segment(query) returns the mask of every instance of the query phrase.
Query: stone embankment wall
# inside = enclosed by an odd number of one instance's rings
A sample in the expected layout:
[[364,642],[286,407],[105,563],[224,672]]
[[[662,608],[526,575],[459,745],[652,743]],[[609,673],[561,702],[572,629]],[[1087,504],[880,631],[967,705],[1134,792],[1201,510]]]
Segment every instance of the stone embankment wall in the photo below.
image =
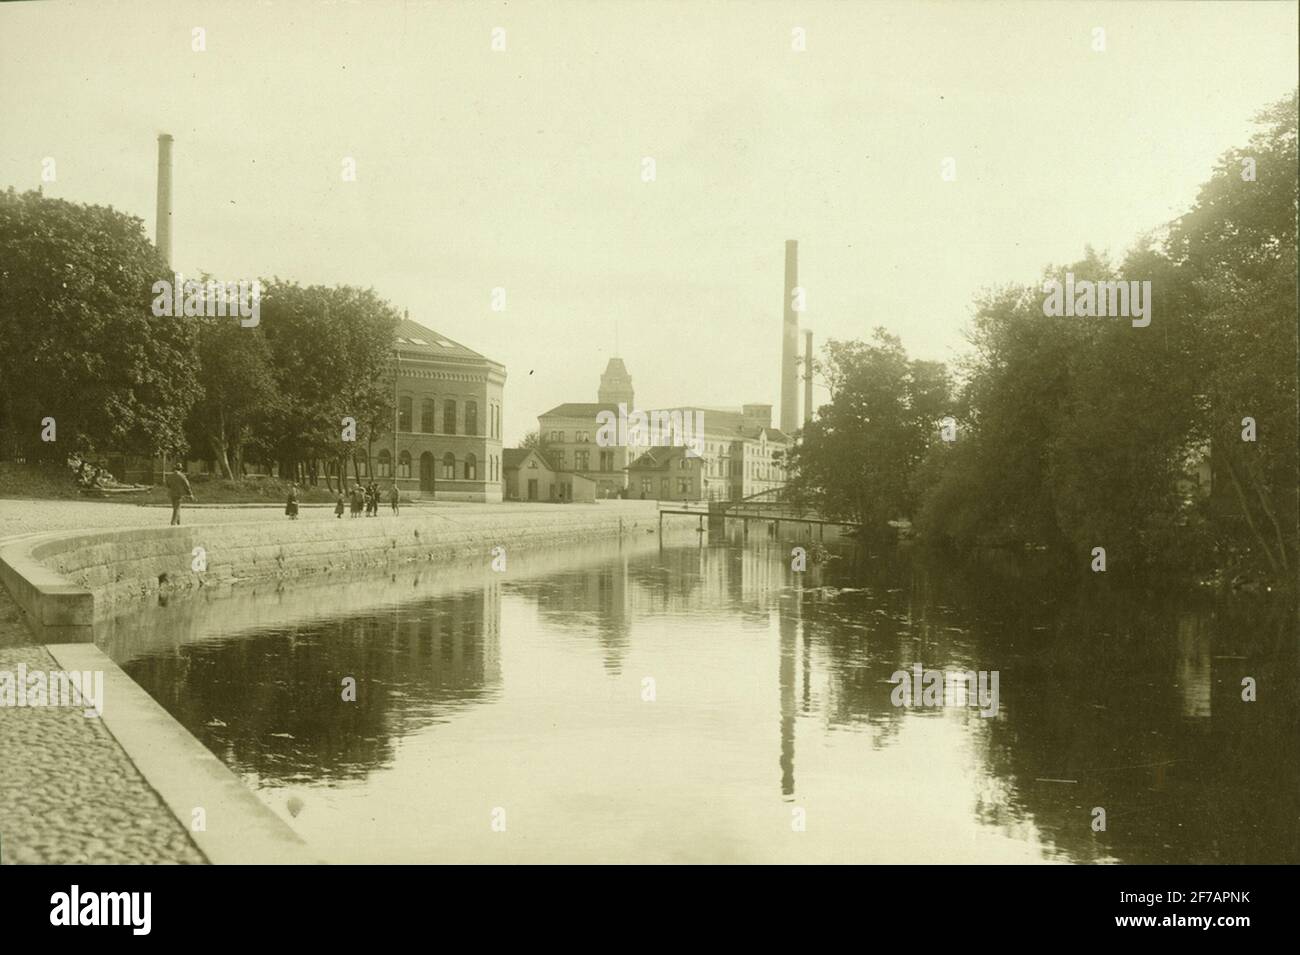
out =
[[646,533],[659,525],[655,502],[610,502],[590,505],[424,510],[408,509],[399,517],[264,521],[30,536],[0,543],[0,580],[14,597],[39,637],[46,643],[91,641],[94,621],[123,602],[162,593],[419,561],[448,560],[491,560],[493,547],[520,548]]

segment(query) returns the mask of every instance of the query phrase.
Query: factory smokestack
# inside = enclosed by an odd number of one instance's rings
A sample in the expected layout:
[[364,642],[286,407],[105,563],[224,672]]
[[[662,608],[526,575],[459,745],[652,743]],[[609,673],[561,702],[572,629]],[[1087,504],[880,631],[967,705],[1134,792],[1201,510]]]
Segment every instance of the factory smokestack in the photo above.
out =
[[172,148],[173,138],[170,134],[164,133],[158,136],[158,157],[156,215],[156,245],[170,268],[172,264]]
[[780,430],[791,435],[799,426],[798,402],[798,315],[794,308],[794,291],[798,285],[798,248],[796,240],[787,240],[785,244],[785,295],[783,319]]
[[804,406],[803,423],[805,428],[812,422],[813,416],[813,334],[812,330],[804,331],[805,342],[804,373]]

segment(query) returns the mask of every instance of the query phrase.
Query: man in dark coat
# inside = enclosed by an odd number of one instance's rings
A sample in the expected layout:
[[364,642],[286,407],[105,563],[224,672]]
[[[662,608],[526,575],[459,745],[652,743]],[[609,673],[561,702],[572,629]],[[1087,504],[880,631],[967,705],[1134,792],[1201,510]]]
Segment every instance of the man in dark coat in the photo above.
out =
[[180,517],[181,499],[186,496],[190,501],[194,500],[191,487],[183,471],[181,463],[175,463],[173,471],[165,476],[164,482],[168,491],[172,506],[171,526],[181,524]]

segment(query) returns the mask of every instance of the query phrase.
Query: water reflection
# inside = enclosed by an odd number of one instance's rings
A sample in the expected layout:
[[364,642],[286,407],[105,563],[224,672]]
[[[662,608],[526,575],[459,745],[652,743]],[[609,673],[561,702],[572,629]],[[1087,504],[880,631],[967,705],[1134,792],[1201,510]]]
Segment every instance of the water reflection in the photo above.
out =
[[[306,807],[292,824],[329,856],[347,861],[957,861],[1300,862],[1295,639],[1284,615],[1263,605],[1165,602],[1027,576],[1024,568],[936,566],[904,550],[838,550],[836,559],[792,573],[788,545],[753,538],[746,547],[725,541],[662,547],[653,540],[512,555],[508,572],[426,565],[375,578],[186,601],[105,623],[100,641],[148,691],[281,812],[291,797]],[[982,718],[975,709],[894,707],[890,674],[917,664],[940,669],[999,670],[1002,695],[996,717]],[[510,835],[491,831],[488,820],[496,807],[508,810]],[[1243,675],[1261,686],[1258,703],[1239,699]],[[1092,831],[1093,807],[1106,808],[1107,831]],[[342,700],[342,680],[356,679],[356,703]],[[792,825],[793,811],[806,814],[806,831]]]

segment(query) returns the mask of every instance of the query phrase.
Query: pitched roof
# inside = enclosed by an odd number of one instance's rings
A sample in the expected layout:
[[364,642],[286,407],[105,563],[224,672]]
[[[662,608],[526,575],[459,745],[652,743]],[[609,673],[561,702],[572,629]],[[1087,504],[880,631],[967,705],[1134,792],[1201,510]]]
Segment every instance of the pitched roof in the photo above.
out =
[[614,403],[597,403],[566,403],[562,404],[542,413],[539,417],[546,417],[553,416],[560,417],[583,418],[589,417],[594,421],[597,414],[602,411],[608,411],[616,415],[619,411],[618,405]]
[[403,319],[397,326],[395,348],[402,354],[411,354],[425,357],[444,358],[448,357],[481,359],[486,360],[484,356],[456,342],[437,332],[409,319]]
[[[627,466],[627,470],[661,470],[669,468],[672,462],[686,454],[689,449],[683,446],[656,446],[650,448]],[[700,460],[693,456],[692,460]]]
[[551,470],[556,470],[542,450],[537,448],[505,448],[502,453],[503,469],[515,469],[520,467],[530,454],[535,454],[545,467]]

